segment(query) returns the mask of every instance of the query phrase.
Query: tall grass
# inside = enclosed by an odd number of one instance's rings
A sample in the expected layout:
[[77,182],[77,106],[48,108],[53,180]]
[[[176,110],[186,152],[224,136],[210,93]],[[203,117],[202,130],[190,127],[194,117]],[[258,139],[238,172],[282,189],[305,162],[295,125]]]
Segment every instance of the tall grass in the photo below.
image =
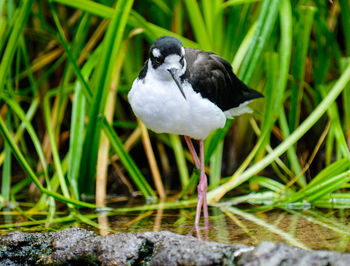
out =
[[[57,203],[65,203],[70,217],[87,222],[79,213],[78,208],[96,208],[105,206],[106,193],[125,193],[125,187],[139,191],[148,203],[166,199],[162,207],[174,208],[194,204],[198,174],[180,136],[150,133],[134,116],[128,104],[126,95],[146,59],[150,44],[161,35],[170,35],[180,39],[184,45],[215,52],[231,62],[236,74],[251,87],[263,93],[265,97],[252,104],[255,113],[227,122],[224,128],[212,133],[205,142],[207,174],[210,178],[209,201],[212,205],[225,202],[245,202],[270,208],[293,208],[297,206],[313,206],[319,208],[349,208],[350,148],[350,68],[348,56],[350,52],[349,3],[344,0],[331,2],[325,1],[253,0],[179,1],[135,1],[129,0],[113,1],[67,0],[35,1],[31,0],[15,1],[0,1],[0,122],[1,208],[18,201],[17,210],[23,214],[35,210],[47,213],[49,222],[57,220]],[[95,204],[86,202],[86,196],[97,196]],[[238,213],[238,209],[227,207],[225,213]],[[31,208],[24,207],[23,195],[27,195],[24,200],[31,202]],[[142,209],[152,209],[160,205],[145,205]],[[177,190],[175,197],[170,197],[170,190]],[[107,177],[114,177],[115,187]]]

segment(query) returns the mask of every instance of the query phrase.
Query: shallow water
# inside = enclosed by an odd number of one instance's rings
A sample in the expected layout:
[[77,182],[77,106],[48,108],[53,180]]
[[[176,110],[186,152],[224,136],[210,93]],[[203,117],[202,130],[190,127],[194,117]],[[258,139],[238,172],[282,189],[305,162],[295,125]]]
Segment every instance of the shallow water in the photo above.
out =
[[[238,212],[228,212],[224,209],[216,207],[210,207],[210,227],[208,231],[208,240],[229,244],[236,244],[255,245],[263,241],[283,242],[292,245],[312,249],[332,250],[342,252],[350,252],[350,227],[347,222],[347,217],[345,212],[341,211],[322,213],[310,210],[306,211],[272,211],[256,213],[247,213],[239,209],[234,209]],[[99,222],[119,232],[132,232],[155,231],[166,230],[181,234],[191,234],[193,227],[195,209],[189,208],[178,210],[166,210],[146,211],[142,213],[128,213],[120,215],[100,218]],[[200,231],[202,239],[206,237],[203,229]],[[196,232],[192,232],[192,235],[196,236]]]
[[[277,210],[261,212],[248,212],[243,209],[228,207],[210,207],[210,226],[208,230],[201,229],[199,233],[202,239],[212,241],[229,244],[235,244],[256,245],[263,241],[283,242],[293,246],[310,249],[323,250],[331,250],[341,252],[350,252],[350,226],[348,222],[350,214],[349,210],[329,210],[326,212],[322,212],[315,210]],[[162,209],[139,212],[127,212],[115,215],[101,215],[92,221],[98,223],[101,227],[108,228],[118,232],[127,232],[162,231],[166,230],[180,234],[197,236],[197,234],[193,229],[195,208],[184,208],[182,209]],[[68,226],[77,226],[92,230],[103,235],[110,234],[111,232],[97,229],[84,223],[77,223],[75,219],[51,226],[51,229],[62,229]],[[2,215],[0,218],[0,225],[6,223],[5,217],[8,223],[13,223],[26,220],[20,217],[12,215],[9,220],[9,216]],[[27,226],[18,229],[34,231],[43,230],[41,226],[31,228]],[[33,217],[38,220],[45,219],[45,216],[39,216]],[[1,228],[3,234],[5,228]],[[208,234],[206,238],[206,231]]]

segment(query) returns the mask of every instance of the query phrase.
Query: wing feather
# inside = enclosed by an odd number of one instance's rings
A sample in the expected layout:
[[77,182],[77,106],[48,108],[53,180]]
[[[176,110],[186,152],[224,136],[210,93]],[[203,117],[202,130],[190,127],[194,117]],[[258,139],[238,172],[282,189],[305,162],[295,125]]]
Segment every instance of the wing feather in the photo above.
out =
[[224,111],[234,108],[245,102],[262,96],[261,94],[251,89],[238,79],[234,73],[233,73],[231,65],[225,60],[216,54],[191,48],[185,48],[185,55],[188,67],[188,71],[185,73],[186,77],[192,85],[193,89],[204,97],[215,103],[218,107]]

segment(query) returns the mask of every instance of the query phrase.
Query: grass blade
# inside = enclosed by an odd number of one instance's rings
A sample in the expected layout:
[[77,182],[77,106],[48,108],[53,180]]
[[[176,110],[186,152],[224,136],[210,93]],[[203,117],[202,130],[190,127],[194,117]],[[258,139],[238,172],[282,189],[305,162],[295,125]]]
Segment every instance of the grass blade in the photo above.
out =
[[10,37],[1,60],[0,69],[0,88],[4,88],[5,80],[7,77],[8,72],[11,68],[11,66],[17,45],[20,35],[27,20],[31,11],[31,7],[34,1],[35,0],[28,0],[20,2],[22,3],[19,12],[17,19],[16,17],[16,22],[13,26]]
[[2,118],[0,116],[0,132],[4,138],[10,146],[13,154],[23,169],[39,189],[40,191],[49,195],[56,199],[66,203],[69,203],[78,207],[94,208],[98,208],[99,207],[89,203],[88,203],[67,198],[57,193],[50,191],[42,186],[36,175],[19,149],[16,145],[7,129],[5,124]]
[[131,177],[145,198],[151,201],[153,201],[157,198],[154,192],[148,183],[143,176],[138,168],[135,164],[132,159],[129,155],[125,150],[121,141],[113,129],[104,118],[103,120],[103,126],[104,132],[109,139],[111,145],[118,155],[120,159],[124,166],[130,174]]
[[212,47],[212,41],[209,36],[201,13],[200,10],[198,3],[196,0],[184,0],[185,3],[191,23],[196,39],[200,45],[202,49],[210,51]]
[[289,116],[289,126],[291,133],[295,128],[299,123],[300,109],[301,100],[302,96],[302,91],[304,80],[305,70],[307,55],[307,51],[309,44],[310,36],[314,16],[316,9],[315,7],[302,7],[299,12],[301,18],[299,22],[299,30],[297,30],[298,35],[296,38],[296,53],[294,57],[294,60],[292,72],[295,80],[292,84],[292,89],[291,102]]
[[179,172],[181,184],[183,189],[189,184],[189,174],[187,166],[183,147],[179,136],[171,134],[170,133],[169,137],[172,148],[174,152],[178,170]]
[[[1,190],[2,200],[5,201],[9,202],[10,198],[11,178],[11,152],[9,144],[6,142],[4,145],[5,158],[2,171],[2,175]],[[6,117],[6,119],[8,130],[10,130],[11,126],[10,116],[12,112],[8,111]]]
[[127,20],[133,1],[127,0],[118,1],[112,20],[107,30],[103,45],[100,64],[98,70],[96,80],[97,86],[92,99],[88,125],[85,139],[82,158],[82,167],[80,167],[79,184],[80,192],[91,194],[93,193],[94,184],[94,180],[96,169],[97,155],[99,146],[100,132],[102,124],[102,121],[99,117],[105,109],[106,97],[107,97],[110,84],[113,64],[111,58],[115,58],[121,47],[123,35]]

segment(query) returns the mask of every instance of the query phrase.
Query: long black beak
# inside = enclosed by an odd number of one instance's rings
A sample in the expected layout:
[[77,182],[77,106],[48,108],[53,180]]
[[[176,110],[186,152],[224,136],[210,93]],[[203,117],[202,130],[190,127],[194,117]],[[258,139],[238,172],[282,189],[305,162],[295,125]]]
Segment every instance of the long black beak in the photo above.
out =
[[186,97],[185,95],[183,89],[181,85],[180,79],[176,72],[177,72],[176,69],[170,68],[172,69],[168,69],[168,70],[172,77],[179,89],[181,93],[185,99],[186,101]]

